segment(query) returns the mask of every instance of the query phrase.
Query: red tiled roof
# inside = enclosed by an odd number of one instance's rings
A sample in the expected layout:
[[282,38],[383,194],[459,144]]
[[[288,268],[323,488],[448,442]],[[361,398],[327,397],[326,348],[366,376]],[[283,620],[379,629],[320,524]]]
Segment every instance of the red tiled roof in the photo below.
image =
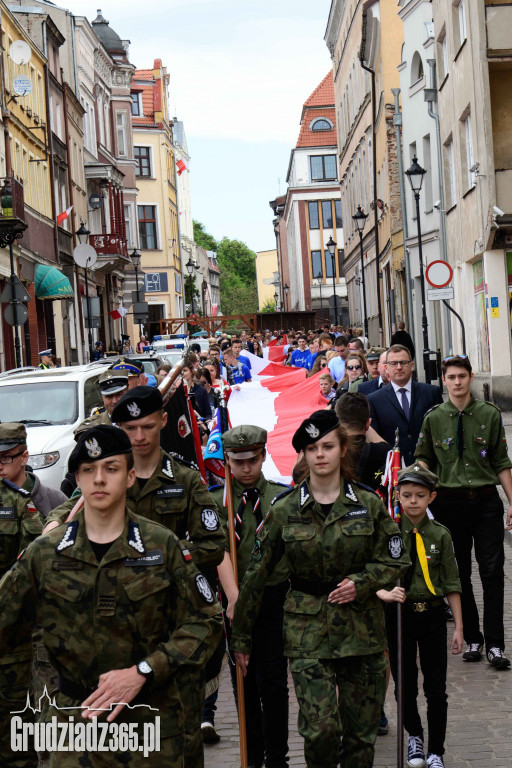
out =
[[334,105],[335,101],[333,77],[332,69],[325,77],[304,103],[304,108],[317,106]]

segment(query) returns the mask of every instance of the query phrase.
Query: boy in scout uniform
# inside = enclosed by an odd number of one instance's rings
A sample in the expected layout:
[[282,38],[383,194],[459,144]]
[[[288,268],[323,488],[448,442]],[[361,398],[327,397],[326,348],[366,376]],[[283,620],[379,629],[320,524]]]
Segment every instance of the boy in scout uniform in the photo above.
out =
[[[83,433],[69,459],[69,469],[75,472],[85,501],[83,510],[64,528],[58,528],[34,541],[0,582],[0,672],[8,676],[18,704],[13,710],[24,708],[31,653],[31,632],[36,621],[42,625],[44,642],[59,676],[58,691],[48,706],[45,723],[53,717],[64,723],[92,717],[133,726],[141,740],[144,725],[160,717],[161,750],[145,757],[141,751],[112,751],[106,755],[92,750],[51,753],[50,768],[103,767],[107,765],[183,767],[183,713],[176,683],[177,672],[186,668],[202,668],[219,639],[221,628],[220,609],[205,579],[194,566],[189,553],[170,531],[126,509],[126,490],[135,483],[131,443],[121,430],[101,425]],[[8,754],[2,752],[2,765],[8,765]],[[10,732],[10,719],[1,723]]]
[[[173,532],[190,552],[195,564],[212,584],[215,577],[215,566],[221,562],[224,554],[224,534],[219,520],[217,507],[198,471],[186,462],[168,454],[160,446],[160,430],[165,426],[168,416],[163,410],[162,394],[156,389],[142,385],[128,390],[112,411],[112,419],[128,436],[133,448],[136,478],[134,484],[127,490],[127,501],[137,514],[161,524]],[[185,767],[198,768],[204,763],[201,731],[201,715],[204,698],[204,682],[201,671],[184,674],[179,683],[186,715],[185,750]],[[62,522],[76,500],[72,499],[54,511],[48,520]]]
[[[462,659],[467,662],[481,661],[484,641],[488,662],[496,669],[507,669],[511,663],[504,653],[505,645],[503,615],[504,609],[504,542],[503,505],[495,485],[500,483],[508,499],[507,528],[512,528],[512,464],[510,460],[500,411],[494,404],[474,399],[470,391],[473,374],[469,359],[465,356],[453,356],[444,360],[442,365],[443,381],[448,391],[449,400],[427,412],[420,432],[415,454],[415,459],[439,476],[438,496],[431,508],[435,518],[449,529],[452,536],[462,587],[461,597],[465,639],[467,646]],[[483,589],[484,619],[482,634],[471,580],[473,545]]]
[[[284,599],[289,587],[287,566],[278,564],[265,589],[260,616],[252,631],[253,654],[244,683],[248,756],[249,766],[260,768],[265,760],[265,768],[285,768],[288,764],[288,702],[287,663],[284,653],[282,633]],[[237,559],[239,584],[241,582],[252,560],[258,560],[261,556],[255,549],[256,533],[267,513],[274,498],[285,490],[282,484],[266,480],[262,472],[262,466],[266,456],[267,431],[256,426],[242,425],[225,432],[222,438],[227,467],[232,473],[233,500],[236,519]],[[238,592],[229,555],[227,550],[223,562],[218,570],[221,584],[228,601],[227,616],[231,622]],[[227,510],[223,505],[223,487],[218,486],[211,492],[219,507],[227,537]],[[234,662],[229,659],[234,689],[236,690],[236,674]]]
[[386,619],[391,670],[396,684],[397,676],[397,616],[394,601],[403,602],[402,633],[404,695],[403,703],[404,725],[409,734],[407,765],[411,768],[422,768],[425,764],[423,729],[417,705],[418,685],[417,654],[419,649],[420,664],[424,680],[423,686],[427,704],[428,736],[428,751],[426,765],[430,768],[444,768],[443,757],[447,718],[446,676],[447,670],[447,631],[443,597],[447,598],[454,617],[454,628],[450,646],[453,654],[461,654],[463,642],[462,617],[460,595],[461,587],[450,534],[444,526],[428,517],[427,508],[436,497],[437,476],[417,463],[400,471],[398,475],[398,494],[403,511],[401,529],[403,541],[412,563],[403,580],[404,586],[378,591],[377,595],[387,604]]

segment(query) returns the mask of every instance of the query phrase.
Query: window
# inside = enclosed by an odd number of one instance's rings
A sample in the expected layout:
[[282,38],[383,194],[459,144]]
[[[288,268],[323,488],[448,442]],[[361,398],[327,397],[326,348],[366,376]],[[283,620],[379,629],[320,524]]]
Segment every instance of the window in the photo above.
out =
[[333,225],[332,206],[332,201],[322,201],[322,213],[323,229],[332,229]]
[[131,111],[133,116],[143,116],[142,107],[142,95],[139,91],[135,93],[131,93],[131,97],[132,105]]
[[146,147],[134,146],[134,155],[136,162],[136,175],[139,177],[151,177],[151,152],[150,147]]
[[340,228],[343,226],[342,215],[341,200],[336,200],[335,203],[336,228]]
[[471,115],[468,111],[465,116],[461,121],[461,156],[462,178],[467,180],[467,185],[468,189],[475,185],[475,178],[474,173],[470,170],[474,165],[474,156],[471,119]]
[[455,170],[453,141],[451,136],[444,147],[445,161],[444,165],[446,174],[446,181],[445,185],[447,194],[446,195],[446,204],[447,208],[452,207],[456,202]]
[[133,213],[133,209],[132,204],[128,204],[124,203],[124,213],[125,227],[127,242],[127,247],[130,249],[136,247],[136,241],[134,228]]
[[320,223],[319,225],[319,220],[318,201],[308,202],[309,227],[309,229],[319,229]]
[[420,55],[417,50],[413,56],[411,66],[411,85],[416,83],[423,78],[424,74],[423,63]]
[[331,122],[326,118],[318,118],[311,122],[310,127],[311,131],[327,131],[332,130],[333,126]]
[[427,212],[432,210],[433,206],[432,168],[431,161],[431,146],[430,135],[423,136],[423,167],[427,172],[424,178],[424,210]]
[[326,277],[332,279],[333,275],[333,258],[327,249],[324,253],[325,259],[326,273]]
[[126,116],[125,112],[117,112],[116,115],[117,142],[118,144],[118,156],[123,157],[127,157],[127,147],[126,124]]
[[313,279],[323,278],[323,270],[322,259],[320,250],[315,250],[311,252],[312,273]]
[[310,156],[311,181],[335,180],[337,178],[336,155],[319,155],[317,156]]
[[152,250],[157,248],[156,227],[156,206],[148,205],[138,205],[138,217],[139,237],[140,249]]
[[463,43],[467,36],[465,9],[465,0],[457,0],[459,1],[454,3],[453,14],[454,15],[453,22],[456,46],[457,50]]

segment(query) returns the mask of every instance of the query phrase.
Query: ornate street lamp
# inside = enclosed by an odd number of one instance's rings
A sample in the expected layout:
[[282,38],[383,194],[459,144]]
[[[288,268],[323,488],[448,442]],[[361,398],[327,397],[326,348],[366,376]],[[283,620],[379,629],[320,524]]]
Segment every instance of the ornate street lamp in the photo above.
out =
[[336,243],[331,236],[326,244],[326,247],[331,257],[332,265],[333,294],[334,309],[334,313],[335,325],[338,325],[337,299],[336,294],[336,267],[335,263]]
[[366,306],[366,298],[364,274],[364,261],[363,238],[363,233],[368,215],[364,213],[360,205],[358,205],[357,212],[352,217],[358,232],[360,240],[361,277],[363,300],[362,312],[364,328],[364,336],[368,339],[368,324]]

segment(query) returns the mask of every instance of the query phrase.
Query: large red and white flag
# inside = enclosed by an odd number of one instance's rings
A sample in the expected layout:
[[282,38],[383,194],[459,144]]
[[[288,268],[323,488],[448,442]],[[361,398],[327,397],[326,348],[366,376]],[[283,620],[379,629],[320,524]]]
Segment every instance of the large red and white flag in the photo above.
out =
[[109,312],[109,314],[112,318],[113,319],[121,319],[127,315],[128,311],[125,307],[121,306],[120,307],[116,309]]
[[[307,379],[305,369],[288,367],[280,363],[269,362],[257,373],[252,369],[253,381],[240,385],[240,390],[234,390],[230,397],[228,408],[231,423],[233,427],[242,424],[250,424],[264,428],[268,431],[267,448],[267,457],[263,467],[264,477],[290,483],[292,470],[297,458],[291,442],[294,433],[302,421],[315,411],[324,408],[327,402],[321,393],[318,379],[321,372]],[[259,359],[260,364],[265,362],[249,353],[245,352],[252,362]]]

